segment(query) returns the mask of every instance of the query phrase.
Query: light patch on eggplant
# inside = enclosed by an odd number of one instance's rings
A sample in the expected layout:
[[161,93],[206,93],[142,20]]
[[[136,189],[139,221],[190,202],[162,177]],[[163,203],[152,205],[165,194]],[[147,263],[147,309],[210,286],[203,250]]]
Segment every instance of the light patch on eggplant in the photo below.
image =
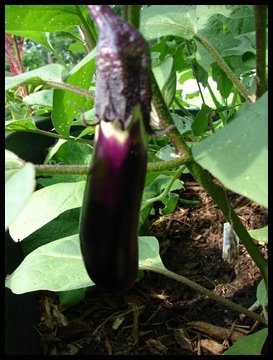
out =
[[129,132],[127,131],[123,131],[116,127],[114,122],[109,122],[101,121],[99,126],[104,135],[106,139],[115,138],[121,145],[126,143],[127,139],[128,141]]

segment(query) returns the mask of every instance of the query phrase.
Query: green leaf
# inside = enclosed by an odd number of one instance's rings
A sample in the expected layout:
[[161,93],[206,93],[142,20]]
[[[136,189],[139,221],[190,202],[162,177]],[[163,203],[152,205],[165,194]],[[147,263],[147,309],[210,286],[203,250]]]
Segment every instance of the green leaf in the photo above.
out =
[[[68,291],[88,287],[94,285],[86,272],[81,254],[79,239],[78,234],[57,240],[40,247],[28,255],[14,272],[6,277],[5,285],[15,294],[20,294],[28,292],[41,290],[58,291]],[[140,270],[152,270],[152,268],[159,268],[164,269],[159,253],[159,246],[156,237],[139,237],[139,266]]]
[[[13,171],[6,176],[5,191],[5,230],[11,227],[21,213],[28,200],[35,188],[35,173],[34,166],[30,163],[25,163],[22,168],[16,171]],[[8,152],[7,155],[11,152]],[[9,162],[12,160],[8,160]]]
[[[92,154],[92,150],[90,145],[86,144],[78,143],[70,141],[66,141],[61,139],[49,150],[45,163],[52,164],[82,165],[89,165],[91,161]],[[44,187],[50,185],[62,182],[76,182],[81,181],[86,179],[85,175],[68,174],[62,175],[58,174],[51,177],[41,178],[36,182]]]
[[23,98],[23,102],[28,105],[40,105],[50,107],[52,107],[53,103],[53,90],[41,90],[37,92],[35,92]]
[[256,293],[258,303],[263,306],[267,306],[268,302],[268,297],[264,279],[263,280],[262,279],[258,285],[257,290],[257,295]]
[[168,144],[160,149],[160,150],[156,152],[156,156],[160,159],[164,161],[173,160],[175,159],[176,155],[175,150],[172,146]]
[[5,148],[5,181],[7,181],[14,173],[18,171],[18,168],[22,168],[24,165],[24,161],[21,159],[15,154],[9,150],[6,150]]
[[[90,109],[92,103],[91,99],[85,96],[73,93],[72,91],[58,90],[54,90],[53,101],[53,105],[52,118],[54,126],[57,132],[64,136],[68,136],[72,122],[81,112]],[[83,89],[89,89],[96,68],[95,63],[95,49],[70,71],[66,79],[66,83],[76,86]]]
[[199,136],[204,135],[204,134],[208,129],[208,114],[210,113],[211,109],[210,107],[205,104],[202,104],[201,110],[200,110],[195,118],[192,123],[192,129],[193,133],[195,136]]
[[18,75],[11,77],[5,77],[5,89],[6,91],[12,88],[26,83],[30,84],[34,84],[38,85],[43,84],[48,81],[62,82],[63,77],[65,76],[66,72],[63,66],[59,64],[49,64],[51,65],[46,65],[37,69]]
[[29,119],[17,120],[5,121],[5,131],[14,131],[31,130],[38,131],[38,129],[36,126],[35,122],[31,118]]
[[265,328],[258,331],[253,334],[246,336],[240,339],[233,344],[231,348],[230,348],[222,354],[224,355],[261,355],[261,351],[265,341],[268,334],[268,328]]
[[140,237],[139,238],[139,269],[142,270],[152,270],[152,268],[154,268],[165,269],[165,268],[162,262],[159,252],[159,246],[158,241],[155,237],[151,236],[142,236]]
[[268,243],[268,226],[265,226],[265,227],[258,229],[250,230],[249,233],[251,236],[259,242],[259,244],[263,244]]
[[51,160],[54,160],[56,163],[80,165],[89,165],[91,160],[92,152],[91,146],[87,144],[78,143],[69,141],[65,141],[58,149],[58,151],[52,156]]
[[179,197],[179,195],[175,193],[170,193],[161,201],[164,203],[165,207],[159,210],[160,214],[162,215],[166,215],[172,213],[175,209],[176,208]]
[[173,66],[170,74],[167,80],[162,89],[162,95],[167,106],[168,107],[170,107],[173,102],[175,96],[176,88],[176,84],[177,80],[176,73],[174,69],[174,67]]
[[46,49],[51,52],[52,51],[52,47],[51,46],[48,42],[48,38],[45,32],[38,31],[24,30],[13,29],[5,32],[15,35],[20,36],[26,39],[30,39],[38,44],[43,46]]
[[[219,15],[216,11],[214,16],[210,17],[209,20],[203,28],[198,30],[198,35],[205,39],[224,57],[235,54],[238,48],[237,54],[241,53],[240,57],[249,50],[249,45],[248,41],[243,44],[240,35],[251,32],[255,29],[254,13],[252,7],[248,5],[235,5],[231,6],[227,6],[228,14]],[[196,57],[201,66],[206,70],[210,72],[210,65],[215,62],[210,53],[196,40],[197,49],[197,53]],[[245,66],[241,73],[245,70],[249,70],[249,66]]]
[[240,110],[232,122],[201,142],[193,146],[192,151],[193,157],[200,165],[211,173],[222,182],[222,184],[231,190],[255,201],[265,207],[268,206],[268,116],[268,94],[266,93],[255,104],[246,104]]
[[66,211],[62,213],[54,219],[37,230],[31,234],[21,242],[21,247],[25,256],[27,255],[39,247],[53,241],[69,236],[74,235],[78,233],[79,229],[80,208],[74,208]]
[[14,241],[21,241],[29,235],[58,216],[58,215],[67,210],[79,207],[81,207],[85,185],[85,181],[73,183],[59,183],[34,192],[29,199],[22,212],[17,217],[10,228],[10,234]]
[[5,10],[5,31],[8,33],[12,33],[17,34],[17,31],[24,31],[26,37],[29,31],[48,32],[52,32],[64,30],[68,30],[77,25],[82,24],[74,5],[6,5]]
[[217,89],[225,99],[229,96],[233,87],[233,83],[232,82],[222,69],[217,63],[213,63],[212,66],[212,78],[216,81],[217,85]]
[[170,76],[173,64],[173,58],[169,56],[168,56],[157,66],[152,69],[157,82],[160,89],[162,90],[163,87],[167,81],[169,76]]
[[170,35],[182,37],[186,39],[191,39],[199,31],[206,27],[209,19],[212,15],[219,14],[229,16],[231,12],[231,8],[226,5],[181,5],[153,5],[143,9],[141,13],[141,25],[140,29],[146,39],[149,40],[163,36]]
[[[172,118],[177,128],[177,129],[182,136],[187,136],[192,134],[192,128],[193,118],[192,118],[188,116],[179,116],[179,115],[174,113],[173,115],[172,113]],[[173,148],[173,153],[174,155],[175,151]]]
[[40,247],[28,255],[14,272],[6,278],[6,286],[12,290],[15,294],[20,294],[28,292],[41,290],[58,291],[64,291],[82,288],[90,286],[94,284],[89,277],[84,266],[81,254],[79,239],[78,235],[75,235],[54,241]]
[[182,5],[153,5],[143,9],[141,13],[141,24],[140,29],[146,39],[149,40],[156,38],[160,38],[162,36],[171,35],[183,37],[187,39],[191,39],[195,31],[194,25],[197,21],[196,11],[196,6]]
[[64,309],[68,309],[76,305],[85,299],[86,288],[80,288],[82,289],[78,289],[61,292],[59,295],[59,302],[60,306]]

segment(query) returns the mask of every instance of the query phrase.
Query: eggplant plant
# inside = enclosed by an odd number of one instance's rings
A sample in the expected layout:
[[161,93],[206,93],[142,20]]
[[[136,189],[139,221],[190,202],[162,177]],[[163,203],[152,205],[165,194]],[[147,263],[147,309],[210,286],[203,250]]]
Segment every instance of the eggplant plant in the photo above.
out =
[[[43,289],[75,295],[73,291],[87,288],[95,283],[110,291],[124,292],[134,284],[139,269],[153,271],[173,278],[266,325],[267,319],[218,296],[165,268],[161,262],[157,238],[138,235],[138,220],[140,215],[139,227],[149,216],[156,200],[166,205],[161,211],[173,212],[177,203],[177,194],[171,192],[181,189],[180,175],[186,168],[214,200],[234,229],[247,251],[261,271],[265,281],[263,295],[268,285],[268,269],[267,262],[229,203],[224,187],[267,207],[266,156],[267,114],[267,102],[265,66],[257,67],[257,88],[255,100],[253,84],[255,65],[254,16],[250,6],[213,6],[209,7],[176,5],[142,6],[139,31],[118,16],[107,5],[27,5],[23,6],[7,5],[6,10],[6,32],[12,34],[15,44],[18,35],[40,42],[47,51],[54,50],[50,38],[50,32],[62,32],[75,40],[74,49],[81,47],[83,60],[71,68],[54,52],[57,62],[26,72],[19,65],[20,74],[6,77],[7,111],[6,132],[26,132],[46,135],[58,141],[49,151],[43,165],[26,163],[13,153],[7,152],[6,170],[8,214],[6,228],[14,241],[19,241],[26,256],[21,265],[6,278],[6,285],[16,294]],[[186,109],[190,102],[187,91],[178,89],[188,75],[209,89],[211,104],[207,106],[204,100],[195,118]],[[151,136],[150,118],[151,102],[153,119],[163,128],[172,127],[167,136],[156,141]],[[33,115],[51,115],[53,131],[44,131],[35,123]],[[72,130],[82,123],[80,116],[81,111],[96,124],[76,133]],[[265,49],[257,40],[257,59],[265,60]],[[215,80],[220,94],[217,98],[208,81],[208,75]],[[211,105],[220,116],[219,121],[209,123]],[[188,115],[183,117],[172,111],[178,108]],[[264,20],[257,25],[265,36]],[[224,185],[219,187],[212,177],[217,179]],[[192,51],[191,56],[186,56],[186,47]],[[141,6],[128,5],[131,10]],[[99,32],[99,39],[97,44],[97,28]],[[79,207],[81,212],[79,229]],[[95,46],[97,59],[95,64]]]

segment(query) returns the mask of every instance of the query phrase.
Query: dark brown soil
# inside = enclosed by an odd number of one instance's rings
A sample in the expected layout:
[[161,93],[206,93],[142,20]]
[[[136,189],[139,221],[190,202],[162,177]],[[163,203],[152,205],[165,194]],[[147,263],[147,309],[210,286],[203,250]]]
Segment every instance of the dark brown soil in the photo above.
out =
[[[142,280],[136,283],[126,295],[114,295],[106,293],[95,286],[88,290],[85,301],[65,311],[58,307],[58,299],[53,293],[45,293],[41,298],[41,322],[38,329],[41,334],[41,342],[45,354],[126,355],[221,355],[231,344],[242,336],[263,326],[248,317],[241,318],[239,314],[170,278],[154,273],[145,272]],[[226,221],[223,215],[198,184],[189,179],[185,183],[185,189],[180,194],[183,199],[200,199],[202,204],[196,205],[180,204],[175,212],[167,216],[155,216],[150,223],[151,233],[159,239],[162,260],[167,269],[190,279],[206,288],[247,308],[253,304],[256,298],[256,288],[261,278],[260,272],[241,244],[239,248],[239,258],[231,265],[222,258],[223,225]],[[228,196],[235,210],[247,229],[261,228],[267,224],[267,210],[241,196],[228,192]],[[266,258],[267,256],[267,247],[258,246]]]

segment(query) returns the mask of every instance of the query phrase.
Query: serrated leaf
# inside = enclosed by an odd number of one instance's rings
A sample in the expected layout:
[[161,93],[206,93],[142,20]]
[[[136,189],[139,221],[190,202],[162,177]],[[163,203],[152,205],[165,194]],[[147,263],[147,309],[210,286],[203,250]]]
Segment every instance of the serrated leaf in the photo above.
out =
[[264,329],[259,330],[253,334],[246,336],[245,336],[234,343],[231,348],[230,348],[222,354],[225,355],[261,355],[261,351],[265,341],[268,334],[268,328],[264,328]]
[[[5,285],[15,294],[20,294],[28,292],[41,290],[60,291],[68,291],[87,287],[95,285],[89,277],[84,266],[83,260],[81,255],[80,244],[78,234],[57,240],[40,247],[28,255],[14,272],[6,277]],[[159,245],[156,237],[139,237],[139,270],[152,270],[152,268],[159,268],[164,269],[159,253]]]
[[5,89],[6,91],[14,87],[24,84],[43,84],[48,81],[62,82],[63,77],[66,75],[66,71],[62,65],[58,64],[49,64],[51,65],[46,65],[37,69],[27,72],[11,77],[5,77]]
[[5,230],[12,226],[12,225],[21,212],[35,188],[35,170],[33,164],[29,163],[25,163],[22,168],[18,170],[13,172],[7,176],[5,186]]
[[200,165],[211,173],[222,182],[222,184],[231,190],[255,201],[265,207],[268,206],[268,116],[268,96],[266,92],[255,104],[247,104],[242,107],[233,121],[224,128],[197,144],[193,146],[192,151],[193,157]]
[[[74,119],[83,111],[90,109],[92,102],[90,98],[82,95],[76,94],[70,91],[60,90],[58,89],[54,91],[53,100],[52,120],[55,128],[58,133],[64,136],[68,136],[69,134],[71,125]],[[89,89],[95,70],[95,49],[70,71],[68,76],[65,81],[68,84],[76,86],[83,89]]]
[[60,183],[46,187],[35,192],[31,195],[24,209],[12,224],[10,228],[10,235],[14,241],[21,241],[29,235],[58,216],[58,215],[67,210],[79,207],[82,205],[83,196],[85,185],[85,181],[82,181],[74,183]]

